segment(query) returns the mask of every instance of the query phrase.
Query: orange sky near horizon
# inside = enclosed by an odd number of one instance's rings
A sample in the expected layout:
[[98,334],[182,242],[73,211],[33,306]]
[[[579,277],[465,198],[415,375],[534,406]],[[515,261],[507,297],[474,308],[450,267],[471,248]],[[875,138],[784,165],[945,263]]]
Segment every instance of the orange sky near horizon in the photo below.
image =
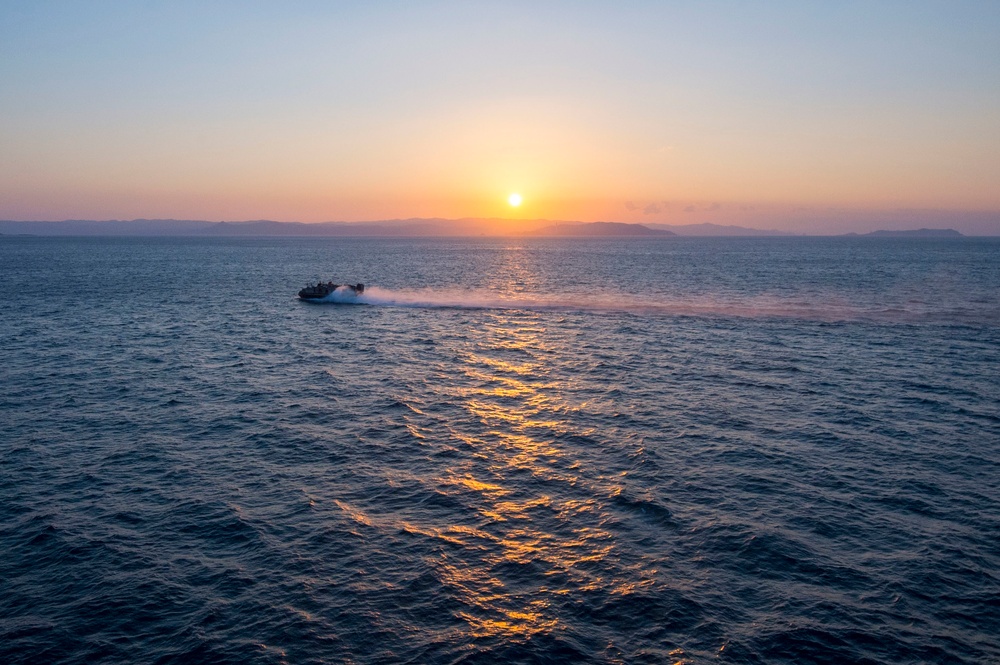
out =
[[[523,7],[452,3],[384,8],[361,5],[245,9],[182,2],[172,7],[86,10],[70,3],[0,8],[0,114],[0,218],[25,220],[162,218],[305,221],[488,217],[681,224],[711,221],[810,232],[854,227],[901,209],[984,215],[1000,214],[1000,10],[984,3],[928,4],[923,12],[899,13],[892,5],[839,7],[778,2],[765,8],[684,7],[642,2],[628,8],[558,3]],[[525,198],[516,209],[506,199],[515,190]]]

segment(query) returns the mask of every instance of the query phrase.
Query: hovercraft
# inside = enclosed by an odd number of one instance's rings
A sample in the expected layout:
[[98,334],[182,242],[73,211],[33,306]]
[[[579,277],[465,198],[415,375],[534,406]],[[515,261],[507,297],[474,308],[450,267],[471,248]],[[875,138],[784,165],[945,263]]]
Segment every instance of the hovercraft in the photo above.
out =
[[331,281],[326,283],[321,282],[314,285],[309,285],[298,292],[298,298],[305,300],[320,300],[325,298],[337,291],[339,289],[343,289],[342,294],[350,296],[356,296],[364,293],[364,284],[360,283],[354,285],[348,284],[336,284]]

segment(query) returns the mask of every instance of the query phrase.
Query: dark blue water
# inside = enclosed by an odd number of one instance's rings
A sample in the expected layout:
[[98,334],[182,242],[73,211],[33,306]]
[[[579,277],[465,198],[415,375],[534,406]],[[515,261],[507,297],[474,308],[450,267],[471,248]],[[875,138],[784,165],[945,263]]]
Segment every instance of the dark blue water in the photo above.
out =
[[[0,237],[0,662],[7,663],[831,663],[991,663],[1000,657],[1000,240],[804,239],[531,240],[81,239]],[[364,306],[297,302],[297,289],[318,278],[369,284]]]

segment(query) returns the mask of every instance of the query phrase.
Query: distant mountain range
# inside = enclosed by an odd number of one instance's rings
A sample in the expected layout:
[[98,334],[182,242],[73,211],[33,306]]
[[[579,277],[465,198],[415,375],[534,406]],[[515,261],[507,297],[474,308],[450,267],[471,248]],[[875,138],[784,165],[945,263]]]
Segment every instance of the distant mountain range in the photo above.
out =
[[614,222],[595,222],[591,223],[543,220],[512,220],[493,218],[469,218],[453,220],[440,218],[416,218],[363,222],[330,222],[310,223],[257,220],[229,222],[215,222],[199,220],[150,219],[98,221],[92,220],[73,220],[32,222],[0,220],[0,233],[9,235],[80,236],[106,235],[114,236],[284,236],[349,237],[403,237],[521,235],[545,237],[664,237],[676,235],[692,236],[791,235],[781,232],[711,224],[698,224],[674,226],[659,224],[646,225]]
[[697,224],[676,225],[658,224],[647,224],[651,229],[665,229],[682,236],[792,236],[797,234],[775,230],[764,230],[732,225],[721,225],[710,223],[701,223]]
[[595,222],[593,223],[568,223],[545,226],[529,234],[535,236],[558,237],[657,237],[674,236],[678,234],[668,230],[653,229],[643,225],[611,222]]
[[963,234],[956,230],[952,229],[934,229],[923,228],[915,230],[880,230],[865,234],[850,233],[845,235],[851,236],[870,237],[963,237]]
[[49,222],[24,222],[0,221],[0,234],[60,235],[163,236],[342,236],[403,236],[452,235],[441,223],[449,220],[388,220],[384,222],[358,223],[336,222],[309,223],[262,220],[231,222],[214,222],[197,220],[148,219],[138,219],[127,221],[72,220]]
[[[421,237],[450,236],[618,237],[723,236],[794,236],[787,232],[707,223],[682,225],[621,223],[617,222],[579,222],[544,220],[514,220],[495,218],[468,218],[455,220],[439,218],[414,218],[365,222],[331,222],[309,223],[260,220],[229,222],[215,222],[199,220],[143,219],[120,221],[71,220],[44,222],[0,221],[0,235],[76,236],[149,236],[270,237],[290,236],[309,237]],[[846,234],[861,237],[961,237],[961,233],[951,229],[920,229],[903,231],[884,230],[866,234]]]
[[440,219],[418,219],[392,219],[373,222],[323,222],[311,223],[256,220],[241,222],[213,222],[185,219],[137,219],[126,221],[67,220],[56,222],[28,222],[0,221],[0,233],[36,235],[190,236],[272,236],[393,237],[516,235],[560,237],[662,237],[676,235],[749,235],[759,233],[778,233],[704,224],[696,224],[677,228],[661,225],[628,224],[619,222],[572,222],[544,220],[513,220],[490,218]]
[[795,234],[773,230],[763,230],[731,225],[720,225],[709,223],[679,225],[657,224],[633,224],[609,222],[586,223],[574,222],[551,225],[537,230],[532,235],[568,237],[566,236],[584,237],[607,236],[623,237],[627,236],[638,237],[691,236],[707,237],[726,236],[791,236]]

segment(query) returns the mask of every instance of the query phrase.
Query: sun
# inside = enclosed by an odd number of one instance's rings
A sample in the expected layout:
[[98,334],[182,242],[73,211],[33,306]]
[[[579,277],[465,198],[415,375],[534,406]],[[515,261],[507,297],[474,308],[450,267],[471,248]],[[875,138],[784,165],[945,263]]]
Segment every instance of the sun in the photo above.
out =
[[510,206],[515,207],[519,207],[523,200],[520,194],[515,192],[510,194],[507,199]]

